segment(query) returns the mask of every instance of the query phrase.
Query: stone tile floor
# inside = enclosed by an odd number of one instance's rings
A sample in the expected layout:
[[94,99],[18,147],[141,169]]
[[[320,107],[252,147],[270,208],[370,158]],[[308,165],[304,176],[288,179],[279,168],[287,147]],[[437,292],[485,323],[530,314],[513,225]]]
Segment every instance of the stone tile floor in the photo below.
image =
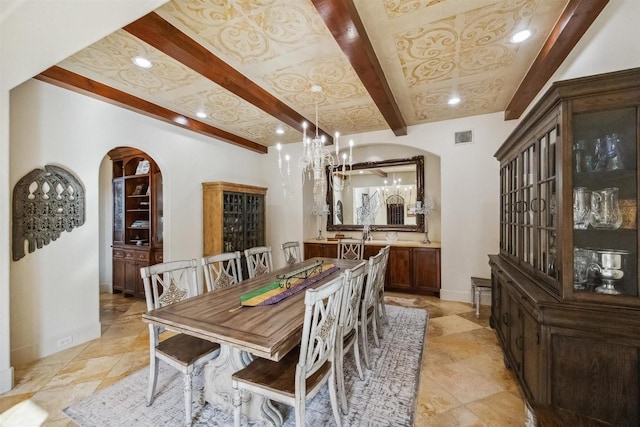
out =
[[[513,373],[505,368],[495,332],[488,325],[490,308],[482,305],[480,318],[476,320],[475,311],[469,303],[442,301],[436,297],[418,296],[388,292],[386,296],[386,303],[427,309],[429,313],[428,331],[425,343],[414,426],[492,426],[524,426],[524,405],[519,393]],[[102,337],[25,365],[14,362],[15,374],[15,388],[0,395],[0,414],[21,401],[30,399],[50,413],[45,426],[76,426],[61,412],[64,408],[99,389],[106,387],[148,365],[148,327],[140,318],[146,307],[144,301],[125,298],[119,294],[100,294]]]

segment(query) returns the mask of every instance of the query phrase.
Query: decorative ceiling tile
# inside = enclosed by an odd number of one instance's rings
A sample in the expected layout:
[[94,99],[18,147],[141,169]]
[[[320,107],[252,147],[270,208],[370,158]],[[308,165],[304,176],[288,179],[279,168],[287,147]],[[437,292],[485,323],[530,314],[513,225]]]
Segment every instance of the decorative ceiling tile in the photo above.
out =
[[[412,99],[414,109],[417,121],[436,121],[451,118],[462,117],[479,114],[485,114],[500,111],[500,105],[495,101],[504,83],[503,79],[499,78],[493,78],[460,85],[459,90],[460,97],[465,99],[464,103],[453,106],[448,106],[447,102],[451,95],[450,91],[447,86],[439,90],[431,90],[416,94]],[[446,104],[447,108],[443,108]]]
[[[275,72],[263,78],[270,86],[275,93],[287,99],[290,104],[304,108],[313,107],[317,104],[321,106],[342,102],[348,100],[352,102],[357,98],[368,97],[368,94],[349,63],[344,56],[325,56],[311,59]],[[313,85],[318,85],[322,87],[322,94],[317,94],[310,91]]]
[[512,44],[508,44],[508,38],[517,28],[526,26],[535,4],[534,0],[509,0],[454,16],[452,16],[394,35],[402,68],[408,85],[412,87],[454,78],[458,76],[465,76],[492,71],[510,66],[514,60],[517,48]]
[[[213,6],[202,0],[190,0],[178,2],[174,0],[159,10],[159,14],[168,19],[186,26],[190,34],[197,37],[202,44],[212,52],[235,67],[239,67],[271,60],[283,54],[305,48],[315,43],[321,38],[331,37],[323,23],[318,16],[310,2],[297,0],[218,2]],[[214,11],[215,25],[208,25],[210,13]]]
[[[89,71],[95,75],[102,76],[103,80],[117,82],[120,89],[137,93],[144,93],[153,96],[178,88],[190,85],[200,78],[191,69],[159,52],[150,46],[121,29],[77,53],[60,64],[64,68]],[[132,59],[138,55],[146,57],[154,63],[153,67],[145,70],[133,64]]]
[[383,1],[388,17],[391,19],[396,18],[403,15],[412,13],[445,1],[446,0],[385,0]]

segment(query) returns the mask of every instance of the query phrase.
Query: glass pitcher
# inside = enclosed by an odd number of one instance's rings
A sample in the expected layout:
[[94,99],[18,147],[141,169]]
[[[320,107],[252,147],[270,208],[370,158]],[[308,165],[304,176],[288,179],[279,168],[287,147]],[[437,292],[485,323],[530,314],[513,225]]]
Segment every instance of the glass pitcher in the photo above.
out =
[[591,224],[594,228],[601,229],[616,229],[620,227],[622,223],[622,217],[618,200],[618,188],[616,187],[591,192]]
[[590,217],[591,209],[590,203],[591,193],[586,187],[575,187],[573,190],[573,229],[586,229],[588,226]]

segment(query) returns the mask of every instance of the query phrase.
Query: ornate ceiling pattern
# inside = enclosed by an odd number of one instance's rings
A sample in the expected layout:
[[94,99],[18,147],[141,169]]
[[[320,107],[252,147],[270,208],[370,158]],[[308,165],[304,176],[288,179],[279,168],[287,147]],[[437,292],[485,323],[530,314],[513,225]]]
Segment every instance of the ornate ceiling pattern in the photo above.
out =
[[[389,109],[384,110],[378,100],[384,89],[368,77],[376,72],[389,89],[385,95],[403,123],[412,125],[494,112],[504,111],[566,8],[584,0],[171,0],[151,14],[159,32],[176,29],[191,42],[180,56],[174,47],[151,41],[126,27],[85,48],[59,64],[59,68],[85,77],[197,121],[264,146],[301,141],[301,119],[314,122],[317,108],[320,128],[330,134],[337,131],[345,135],[390,128]],[[525,28],[533,29],[533,37],[524,44],[513,44],[509,39],[515,32]],[[364,49],[373,56],[373,72],[354,60]],[[134,56],[144,56],[154,64],[151,69],[142,69],[131,63]],[[223,73],[214,65],[206,66],[209,53],[214,63],[231,66]],[[246,84],[245,91],[232,88],[231,80]],[[453,95],[462,100],[456,107],[446,104]],[[192,63],[183,59],[199,49],[206,54],[193,54]],[[313,84],[324,88],[320,94],[311,92]],[[343,20],[344,10],[348,10],[349,20]],[[284,116],[277,111],[291,111]]]

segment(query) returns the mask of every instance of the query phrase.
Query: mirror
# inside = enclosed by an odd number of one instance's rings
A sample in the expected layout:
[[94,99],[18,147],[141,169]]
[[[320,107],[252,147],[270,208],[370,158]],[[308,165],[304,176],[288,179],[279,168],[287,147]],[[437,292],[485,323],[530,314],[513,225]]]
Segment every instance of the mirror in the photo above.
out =
[[336,166],[331,170],[327,168],[327,177],[334,185],[327,188],[327,202],[329,210],[326,230],[331,231],[353,231],[362,230],[363,224],[369,222],[371,231],[387,231],[424,232],[424,216],[413,213],[417,202],[423,203],[424,197],[424,156],[416,156],[411,158],[359,163],[354,164],[350,167]]

